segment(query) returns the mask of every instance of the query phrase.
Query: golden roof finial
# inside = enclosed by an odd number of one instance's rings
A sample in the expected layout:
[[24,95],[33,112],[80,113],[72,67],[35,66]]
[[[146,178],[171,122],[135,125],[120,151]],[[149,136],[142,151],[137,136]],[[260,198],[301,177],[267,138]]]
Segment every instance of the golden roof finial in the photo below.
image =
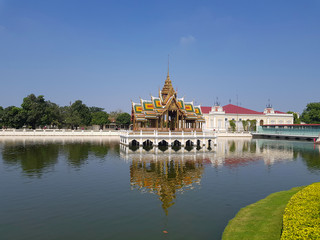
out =
[[[167,79],[166,77],[165,83],[162,89],[161,94],[164,101],[168,98],[172,96],[172,95],[176,93],[175,92],[173,88],[172,83],[170,79],[169,72],[169,53],[168,56],[168,68]],[[171,96],[168,96],[169,95]]]

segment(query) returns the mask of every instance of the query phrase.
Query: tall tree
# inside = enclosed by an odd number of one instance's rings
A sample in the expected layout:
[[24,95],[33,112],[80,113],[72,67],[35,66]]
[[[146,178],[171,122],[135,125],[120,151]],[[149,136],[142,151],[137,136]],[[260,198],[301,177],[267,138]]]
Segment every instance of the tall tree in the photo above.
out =
[[131,120],[131,115],[127,113],[121,113],[117,116],[116,121],[116,123],[120,125],[129,125]]
[[3,126],[15,128],[21,128],[25,124],[26,118],[26,117],[23,110],[20,108],[14,106],[10,106],[6,108],[5,108],[3,112],[2,117]]
[[89,108],[84,104],[83,104],[81,100],[77,100],[69,107],[65,107],[66,112],[65,113],[66,118],[65,122],[73,128],[77,128],[76,129],[81,125],[85,125],[87,126],[90,124],[91,120],[91,116]]
[[91,113],[101,112],[105,109],[103,108],[92,106],[93,107],[89,107],[89,109]]
[[23,103],[21,105],[23,111],[26,116],[26,124],[31,126],[34,130],[37,126],[42,126],[50,124],[50,122],[47,115],[47,110],[48,104],[45,100],[43,95],[39,95],[37,98],[34,94],[29,95],[23,99]]
[[320,102],[316,103],[311,103],[307,104],[306,108],[303,112],[301,116],[301,120],[306,123],[311,124],[320,124]]
[[289,111],[286,113],[293,114],[294,121],[292,122],[295,124],[300,124],[301,122],[301,121],[297,113],[290,111]]
[[2,128],[3,124],[3,118],[2,120],[3,116],[4,110],[2,106],[0,106],[0,128]]
[[110,123],[109,116],[106,112],[101,111],[99,112],[95,112],[91,113],[92,117],[91,124],[94,125],[99,125],[101,130],[102,128],[103,130],[103,125]]
[[47,101],[46,111],[46,115],[44,119],[44,121],[49,123],[51,125],[55,127],[55,126],[62,127],[63,123],[63,116],[61,110],[61,108],[56,104],[49,101]]

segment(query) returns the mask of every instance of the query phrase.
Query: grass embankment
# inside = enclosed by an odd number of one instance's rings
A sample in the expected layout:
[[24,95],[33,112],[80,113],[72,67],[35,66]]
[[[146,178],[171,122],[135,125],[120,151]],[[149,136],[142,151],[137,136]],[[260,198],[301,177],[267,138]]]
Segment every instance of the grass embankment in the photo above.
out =
[[224,231],[222,238],[224,240],[270,240],[279,240],[281,236],[282,223],[283,215],[284,210],[291,197],[296,193],[305,187],[297,187],[290,190],[274,193],[263,199],[240,210],[234,218],[230,220],[227,226]]

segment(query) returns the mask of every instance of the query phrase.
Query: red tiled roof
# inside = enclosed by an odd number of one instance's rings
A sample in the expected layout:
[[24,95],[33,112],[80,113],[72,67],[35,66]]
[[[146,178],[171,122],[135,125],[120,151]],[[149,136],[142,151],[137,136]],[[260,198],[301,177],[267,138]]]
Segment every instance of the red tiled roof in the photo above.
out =
[[[228,114],[264,114],[261,112],[259,112],[245,108],[237,106],[232,104],[228,104],[228,105],[223,106],[223,110]],[[201,107],[202,112],[203,114],[207,114],[211,111],[211,107]]]
[[[256,114],[260,115],[265,113],[261,112],[260,112],[245,108],[237,106],[232,104],[229,104],[222,107],[226,114],[244,114],[248,115],[252,114]],[[202,113],[205,114],[209,114],[210,110],[211,112],[211,107],[201,106]],[[286,114],[285,112],[277,111],[273,111],[277,114]]]
[[223,106],[223,110],[228,114],[228,113],[231,114],[263,114],[263,112],[259,112],[245,108],[237,106],[232,104],[228,104],[228,105]]
[[211,112],[211,107],[202,107],[201,105],[201,110],[203,114],[209,114],[210,110]]

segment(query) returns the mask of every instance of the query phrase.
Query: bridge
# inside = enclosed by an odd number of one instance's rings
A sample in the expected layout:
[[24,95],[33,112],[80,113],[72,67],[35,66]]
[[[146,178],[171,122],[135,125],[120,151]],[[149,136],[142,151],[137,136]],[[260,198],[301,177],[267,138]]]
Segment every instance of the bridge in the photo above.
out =
[[320,141],[320,124],[281,124],[277,125],[267,125],[259,126],[257,130],[257,132],[251,134],[255,137],[280,138],[283,139],[308,140],[317,142]]

